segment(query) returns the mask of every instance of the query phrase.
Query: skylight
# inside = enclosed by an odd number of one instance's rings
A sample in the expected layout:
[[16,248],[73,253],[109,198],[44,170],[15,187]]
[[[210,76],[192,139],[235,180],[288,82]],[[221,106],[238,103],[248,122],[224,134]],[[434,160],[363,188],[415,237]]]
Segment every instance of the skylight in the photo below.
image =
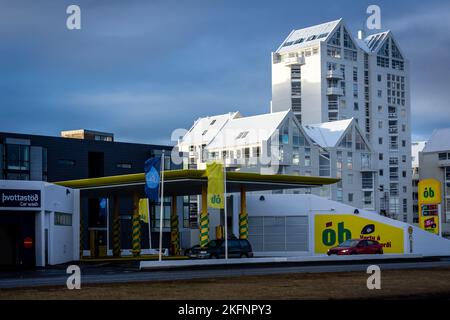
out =
[[237,135],[236,140],[239,139],[245,138],[249,132],[247,131],[242,131],[244,132],[240,132],[238,136]]

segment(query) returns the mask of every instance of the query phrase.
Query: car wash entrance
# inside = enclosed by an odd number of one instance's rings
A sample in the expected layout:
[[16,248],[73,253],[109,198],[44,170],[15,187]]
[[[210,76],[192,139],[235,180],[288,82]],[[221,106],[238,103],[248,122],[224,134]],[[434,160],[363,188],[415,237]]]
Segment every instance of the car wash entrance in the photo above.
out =
[[17,266],[27,267],[31,267],[35,265],[35,249],[34,245],[35,233],[35,212],[21,211],[8,211],[0,213],[0,266],[1,268]]

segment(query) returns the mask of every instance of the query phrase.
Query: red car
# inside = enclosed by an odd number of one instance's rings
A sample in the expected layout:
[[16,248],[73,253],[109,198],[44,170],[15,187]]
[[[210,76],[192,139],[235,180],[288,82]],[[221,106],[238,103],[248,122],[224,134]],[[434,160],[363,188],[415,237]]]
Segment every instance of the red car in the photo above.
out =
[[350,239],[345,241],[336,247],[331,248],[327,251],[327,255],[344,255],[365,254],[383,254],[383,247],[379,242],[371,240]]

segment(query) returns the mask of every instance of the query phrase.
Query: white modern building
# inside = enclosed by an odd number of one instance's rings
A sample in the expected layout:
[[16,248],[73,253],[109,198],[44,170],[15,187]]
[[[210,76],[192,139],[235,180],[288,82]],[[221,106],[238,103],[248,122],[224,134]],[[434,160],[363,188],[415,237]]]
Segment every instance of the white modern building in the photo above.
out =
[[442,219],[442,230],[444,235],[450,236],[450,128],[448,128],[435,130],[429,140],[425,144],[422,151],[419,154],[419,180],[432,178],[441,182],[441,188],[442,202],[441,207]]
[[[223,160],[228,171],[241,171],[268,174],[282,174],[341,178],[340,182],[334,185],[305,191],[333,200],[378,212],[379,206],[376,187],[377,177],[373,159],[374,155],[372,148],[354,119],[349,119],[312,125],[301,125],[291,110],[253,116],[244,117],[238,112],[198,119],[190,129],[178,143],[178,149],[188,155],[188,166],[192,169],[205,169],[207,162]],[[291,190],[293,194],[301,190]]]
[[361,31],[356,38],[352,36],[342,19],[330,22],[306,28],[292,31],[272,55],[272,95],[271,112],[277,112],[291,109],[300,123],[304,125],[353,118],[363,128],[365,137],[369,140],[376,154],[378,175],[376,188],[380,191],[376,200],[380,205],[380,210],[397,219],[412,222],[411,151],[409,64],[390,30],[365,37]]

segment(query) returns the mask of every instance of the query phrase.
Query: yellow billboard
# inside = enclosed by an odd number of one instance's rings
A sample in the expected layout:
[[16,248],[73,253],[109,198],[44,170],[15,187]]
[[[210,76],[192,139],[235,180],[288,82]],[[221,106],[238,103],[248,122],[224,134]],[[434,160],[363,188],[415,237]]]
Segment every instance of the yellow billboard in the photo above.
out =
[[315,254],[326,253],[328,249],[336,246],[348,239],[365,239],[378,241],[383,247],[384,253],[395,253],[400,254],[404,253],[404,230],[400,228],[376,221],[360,217],[353,214],[315,214]]
[[418,186],[418,196],[419,218],[419,225],[422,229],[430,232],[435,234],[439,234],[439,205],[441,202],[441,184],[438,180],[432,179],[425,179],[419,181]]

